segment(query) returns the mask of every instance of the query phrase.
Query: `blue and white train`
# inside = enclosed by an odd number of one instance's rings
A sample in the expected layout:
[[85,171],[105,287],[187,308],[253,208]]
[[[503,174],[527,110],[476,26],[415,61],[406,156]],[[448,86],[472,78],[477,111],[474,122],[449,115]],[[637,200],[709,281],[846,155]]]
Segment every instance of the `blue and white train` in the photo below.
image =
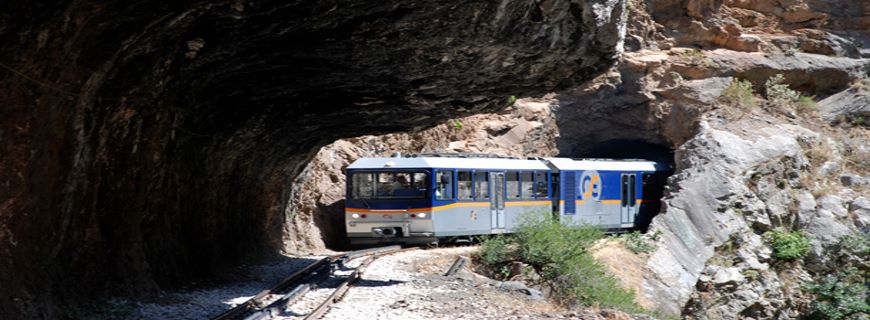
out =
[[568,225],[591,224],[613,232],[644,228],[658,211],[663,185],[671,170],[667,164],[640,160],[545,158],[525,159],[486,157],[462,155],[419,155],[376,158],[360,158],[347,168],[347,190],[345,208],[347,235],[353,244],[388,242],[403,243],[426,243],[448,238],[512,232],[523,214],[557,214],[561,222]]

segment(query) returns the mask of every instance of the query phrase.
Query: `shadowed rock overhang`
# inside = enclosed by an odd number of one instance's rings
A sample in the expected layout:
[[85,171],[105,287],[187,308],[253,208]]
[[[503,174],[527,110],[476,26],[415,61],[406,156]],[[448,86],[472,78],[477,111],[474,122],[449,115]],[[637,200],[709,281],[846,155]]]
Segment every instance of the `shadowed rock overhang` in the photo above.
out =
[[215,269],[279,247],[284,209],[292,179],[319,146],[343,137],[424,127],[457,115],[496,110],[506,106],[509,95],[537,95],[582,83],[612,64],[621,50],[624,25],[623,1],[504,1],[500,3],[437,2],[279,1],[242,2],[11,1],[0,5],[0,100],[4,101],[0,125],[0,223],[0,314],[22,314],[55,318],[57,309],[41,307],[105,293],[138,294],[194,277],[208,276]]

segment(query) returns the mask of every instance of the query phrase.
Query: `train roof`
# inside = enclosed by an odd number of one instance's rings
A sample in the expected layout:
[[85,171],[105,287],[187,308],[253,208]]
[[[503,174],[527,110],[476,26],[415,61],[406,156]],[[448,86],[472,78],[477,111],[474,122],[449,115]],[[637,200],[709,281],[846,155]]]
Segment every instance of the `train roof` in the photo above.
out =
[[581,159],[559,158],[543,158],[559,170],[594,170],[617,171],[661,171],[670,169],[667,164],[652,161],[640,160],[595,159]]
[[594,159],[548,158],[539,159],[493,158],[438,156],[415,156],[411,157],[374,157],[360,158],[347,167],[352,170],[363,169],[381,169],[392,168],[397,169],[430,168],[481,169],[516,170],[548,170],[552,169],[563,170],[594,170],[617,171],[660,171],[671,170],[667,164],[652,161],[640,160]]
[[380,158],[360,158],[347,167],[350,169],[373,169],[396,168],[446,168],[469,169],[492,169],[515,170],[551,170],[544,162],[537,160],[530,160],[503,158],[470,158],[448,157],[382,157]]

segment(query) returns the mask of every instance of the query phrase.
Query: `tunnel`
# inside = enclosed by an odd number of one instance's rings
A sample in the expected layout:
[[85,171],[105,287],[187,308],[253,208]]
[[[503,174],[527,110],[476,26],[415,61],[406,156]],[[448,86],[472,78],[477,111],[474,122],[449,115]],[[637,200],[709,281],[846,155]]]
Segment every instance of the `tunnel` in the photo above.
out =
[[672,167],[674,163],[674,150],[666,146],[660,144],[656,144],[641,140],[633,140],[615,139],[598,142],[594,142],[577,148],[570,153],[572,158],[592,158],[615,159],[640,159],[665,163]]
[[618,29],[623,13],[620,6],[592,9],[600,1],[570,2],[507,1],[502,3],[433,2],[283,1],[24,1],[6,1],[0,9],[0,100],[4,101],[0,129],[0,200],[0,314],[50,318],[62,316],[62,306],[111,295],[140,296],[206,279],[253,258],[276,254],[284,244],[285,222],[293,217],[286,207],[296,177],[319,147],[339,138],[423,128],[457,116],[501,110],[512,96],[536,96],[581,84],[612,65],[621,49]]

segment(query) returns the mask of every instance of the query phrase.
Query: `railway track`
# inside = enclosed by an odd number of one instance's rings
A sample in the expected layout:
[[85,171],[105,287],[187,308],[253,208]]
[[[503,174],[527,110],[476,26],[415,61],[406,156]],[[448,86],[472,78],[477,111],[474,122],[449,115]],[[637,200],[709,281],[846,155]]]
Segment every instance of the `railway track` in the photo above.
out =
[[[262,291],[247,301],[213,318],[215,320],[246,319],[244,320],[270,319],[277,316],[307,319],[318,319],[324,315],[333,303],[339,301],[354,282],[359,279],[367,266],[379,257],[399,252],[419,249],[417,248],[402,248],[398,246],[389,246],[355,251],[339,255],[322,258],[295,272],[270,288]],[[317,306],[306,313],[300,314],[287,314],[288,309],[316,289],[332,287],[323,283],[330,283],[335,284],[334,289],[325,299],[321,299]],[[364,259],[352,269],[348,267],[358,259]],[[347,274],[340,274],[343,270]]]

